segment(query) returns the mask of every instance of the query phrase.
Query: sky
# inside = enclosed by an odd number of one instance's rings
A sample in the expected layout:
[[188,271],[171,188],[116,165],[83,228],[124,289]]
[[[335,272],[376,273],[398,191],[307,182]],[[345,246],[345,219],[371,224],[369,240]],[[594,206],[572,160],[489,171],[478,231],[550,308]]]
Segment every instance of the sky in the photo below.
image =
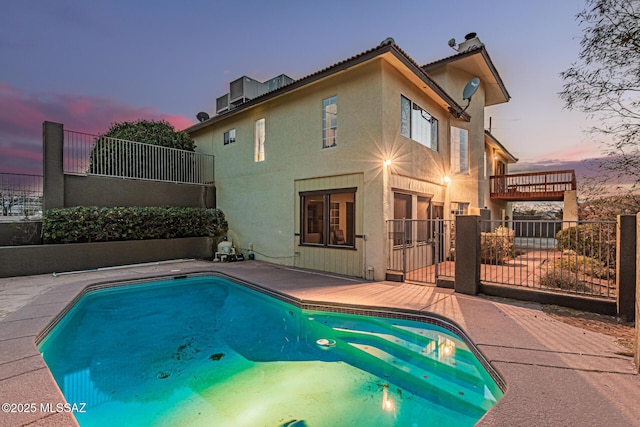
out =
[[42,174],[42,121],[63,122],[65,129],[96,134],[106,132],[112,122],[142,119],[166,120],[181,130],[197,122],[195,115],[202,110],[214,116],[216,98],[228,92],[228,83],[243,75],[262,81],[282,73],[297,79],[376,46],[388,36],[420,65],[455,54],[446,42],[452,38],[462,42],[466,33],[476,32],[488,51],[511,96],[509,103],[486,108],[486,126],[503,143],[519,160],[520,169],[564,169],[566,165],[579,165],[582,160],[599,156],[600,146],[592,142],[584,131],[590,125],[582,113],[565,110],[558,94],[562,89],[561,73],[577,60],[581,30],[575,17],[584,7],[584,0],[548,0],[522,1],[504,0],[468,1],[398,0],[392,1],[328,0],[324,1],[160,0],[24,0],[2,2],[0,17],[0,173]]

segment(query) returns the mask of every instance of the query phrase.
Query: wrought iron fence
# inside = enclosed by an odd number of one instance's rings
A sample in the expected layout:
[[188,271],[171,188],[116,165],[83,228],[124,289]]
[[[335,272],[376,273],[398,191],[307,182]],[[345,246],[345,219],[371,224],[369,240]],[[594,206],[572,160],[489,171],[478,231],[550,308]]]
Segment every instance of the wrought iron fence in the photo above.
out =
[[[615,298],[617,293],[616,282],[616,221],[510,221],[506,223],[502,221],[488,221],[482,220],[482,229],[489,231],[481,233],[481,282],[525,287],[543,290],[607,298]],[[536,230],[537,234],[530,234],[526,237],[515,237],[514,229]]]
[[0,217],[36,217],[42,215],[43,183],[43,177],[39,175],[13,174],[0,173]]
[[70,174],[93,175],[163,181],[182,183],[209,184],[214,183],[214,156],[190,151],[112,138],[65,130],[64,153],[64,172]]
[[437,219],[429,220],[402,220],[387,220],[388,252],[388,271],[402,274],[403,280],[435,284],[439,278],[453,277],[455,269],[453,260],[454,254],[454,222],[450,220]]

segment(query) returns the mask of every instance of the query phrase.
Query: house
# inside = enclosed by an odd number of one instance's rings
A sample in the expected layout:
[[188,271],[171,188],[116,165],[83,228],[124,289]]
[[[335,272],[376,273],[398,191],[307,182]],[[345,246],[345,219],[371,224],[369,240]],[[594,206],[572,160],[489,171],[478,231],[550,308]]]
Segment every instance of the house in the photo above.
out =
[[[216,155],[215,177],[217,204],[225,213],[230,227],[229,236],[237,247],[245,251],[252,245],[256,258],[286,265],[380,280],[384,279],[390,250],[386,221],[393,219],[416,219],[451,218],[457,214],[474,213],[497,219],[511,215],[509,200],[491,197],[490,176],[507,174],[509,164],[518,161],[491,133],[484,130],[485,107],[508,102],[510,96],[484,45],[472,32],[458,47],[458,54],[421,66],[390,39],[371,49],[297,80],[281,75],[266,82],[260,82],[245,76],[231,83],[230,92],[217,99],[215,116],[199,115],[201,122],[185,130],[195,139],[199,151]],[[463,89],[476,76],[480,82],[470,101],[463,99]]]

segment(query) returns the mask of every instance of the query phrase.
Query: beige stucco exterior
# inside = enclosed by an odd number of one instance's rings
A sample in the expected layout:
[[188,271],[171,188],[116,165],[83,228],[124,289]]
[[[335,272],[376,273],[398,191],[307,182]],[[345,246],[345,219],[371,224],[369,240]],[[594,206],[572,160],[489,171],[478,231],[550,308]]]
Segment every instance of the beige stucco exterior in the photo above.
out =
[[[201,152],[215,154],[216,204],[225,214],[229,224],[229,236],[236,247],[244,251],[252,244],[257,258],[286,265],[362,277],[373,270],[375,279],[384,279],[389,253],[385,220],[394,218],[394,192],[429,197],[433,203],[443,206],[445,217],[449,217],[449,202],[468,202],[472,208],[490,207],[497,218],[504,206],[488,201],[488,181],[483,172],[485,146],[484,127],[484,87],[480,87],[467,111],[472,120],[458,119],[449,112],[445,102],[432,88],[426,87],[412,69],[391,53],[383,53],[370,59],[237,111],[232,111],[190,132]],[[301,244],[301,192],[355,188],[355,245],[348,248],[320,247]],[[400,102],[401,94],[417,103],[438,120],[438,152],[400,134]],[[467,129],[469,133],[469,173],[452,176],[449,185],[444,180],[450,174],[449,142],[451,126]],[[322,148],[322,100],[337,95],[337,146],[330,148]],[[470,76],[466,73],[453,70],[440,84],[462,104],[461,93]],[[263,118],[266,124],[265,161],[254,162],[254,121]],[[223,145],[224,132],[236,129],[236,142]]]

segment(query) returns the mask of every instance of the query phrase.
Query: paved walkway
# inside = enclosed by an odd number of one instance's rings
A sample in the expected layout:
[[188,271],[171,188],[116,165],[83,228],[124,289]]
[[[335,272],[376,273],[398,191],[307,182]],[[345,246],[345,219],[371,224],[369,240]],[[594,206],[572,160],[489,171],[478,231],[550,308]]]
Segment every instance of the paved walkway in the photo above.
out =
[[[194,262],[170,263],[57,276],[46,275],[0,279],[0,320],[0,395],[3,402],[59,403],[65,401],[34,345],[34,339],[65,306],[89,283],[203,271],[218,271],[307,300],[349,303],[411,309],[445,316],[459,325],[506,381],[507,390],[503,398],[478,424],[486,426],[640,426],[640,377],[634,373],[633,359],[617,354],[623,350],[612,337],[579,329],[557,321],[545,315],[536,305],[500,302],[456,294],[452,290],[392,282],[366,282],[338,276],[297,270],[258,262],[224,263]],[[37,412],[17,414],[0,413],[0,426],[40,425],[44,426],[69,425],[75,421],[67,414]]]

